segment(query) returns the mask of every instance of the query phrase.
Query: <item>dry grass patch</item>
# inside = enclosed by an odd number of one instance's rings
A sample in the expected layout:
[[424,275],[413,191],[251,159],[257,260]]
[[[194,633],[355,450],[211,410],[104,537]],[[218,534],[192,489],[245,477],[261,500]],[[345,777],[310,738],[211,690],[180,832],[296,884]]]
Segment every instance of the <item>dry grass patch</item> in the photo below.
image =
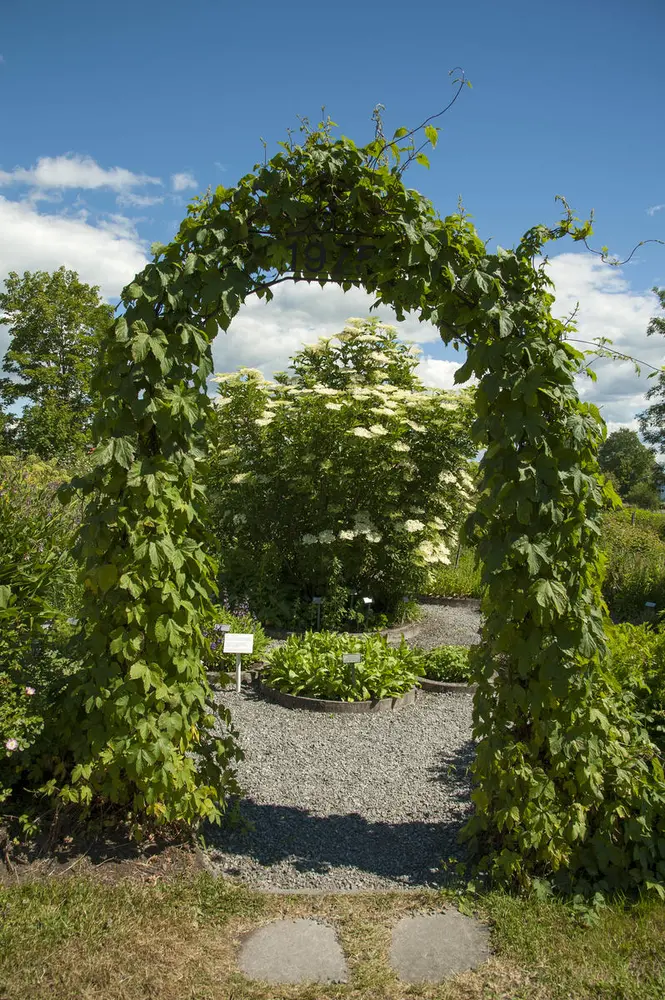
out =
[[[259,894],[203,874],[146,884],[129,881],[108,885],[87,877],[43,879],[0,891],[0,1000],[328,1000],[407,1000],[611,1000],[661,1000],[665,993],[662,957],[665,953],[665,906],[645,903],[625,910],[620,906],[609,908],[595,927],[581,928],[568,907],[554,903],[534,903],[495,893],[478,900],[479,915],[491,924],[496,955],[475,972],[465,973],[441,985],[408,986],[397,979],[387,964],[392,928],[403,915],[415,912],[437,912],[452,902],[436,892],[310,896]],[[319,918],[335,927],[349,964],[349,984],[276,987],[244,979],[235,965],[243,935],[270,920],[299,917]]]

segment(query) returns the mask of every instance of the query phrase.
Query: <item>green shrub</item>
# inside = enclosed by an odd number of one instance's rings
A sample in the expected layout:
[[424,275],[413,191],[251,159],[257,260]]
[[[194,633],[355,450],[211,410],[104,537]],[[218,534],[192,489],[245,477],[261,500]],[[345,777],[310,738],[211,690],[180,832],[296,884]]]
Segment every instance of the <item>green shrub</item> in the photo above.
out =
[[655,602],[657,609],[665,609],[665,519],[663,515],[636,511],[636,523],[631,525],[631,512],[625,510],[604,515],[602,540],[607,560],[603,589],[603,595],[613,620],[637,623],[645,619],[645,602]]
[[471,597],[478,598],[482,597],[483,591],[480,567],[476,565],[474,549],[463,548],[460,554],[459,561],[455,566],[456,558],[452,557],[450,565],[439,565],[432,569],[424,593],[428,595],[439,597]]
[[469,664],[469,651],[467,647],[452,645],[444,645],[428,650],[413,650],[416,656],[420,676],[436,681],[467,683],[471,676]]
[[[379,635],[344,635],[328,632],[307,632],[304,637],[291,636],[284,645],[271,651],[266,679],[269,684],[282,692],[310,697],[351,702],[402,696],[414,686],[417,675],[414,655],[404,641],[397,648],[389,647],[386,639]],[[354,664],[343,663],[342,656],[348,653],[361,653],[362,660]]]
[[647,727],[653,741],[665,749],[665,627],[662,625],[655,629],[646,624],[637,625],[624,623],[606,626],[608,649],[607,669],[617,691],[628,692],[634,697],[636,708],[647,717]]
[[254,633],[254,646],[252,654],[243,655],[243,662],[261,662],[265,657],[269,641],[260,623],[248,612],[234,612],[218,604],[213,606],[213,613],[210,623],[203,630],[203,635],[209,640],[210,651],[204,662],[207,670],[225,672],[231,671],[235,664],[235,654],[223,654],[223,636],[222,625],[230,625],[230,633]]

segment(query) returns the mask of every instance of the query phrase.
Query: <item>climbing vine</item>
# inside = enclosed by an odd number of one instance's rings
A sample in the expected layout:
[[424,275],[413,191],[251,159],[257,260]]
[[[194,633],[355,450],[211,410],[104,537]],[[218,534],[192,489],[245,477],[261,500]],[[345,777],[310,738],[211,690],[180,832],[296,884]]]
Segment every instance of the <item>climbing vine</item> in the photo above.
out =
[[[459,381],[475,373],[480,382],[474,434],[487,449],[481,464],[481,498],[467,530],[479,545],[488,592],[488,616],[474,668],[479,685],[475,703],[475,812],[465,832],[480,865],[505,879],[526,883],[536,876],[611,886],[662,882],[665,871],[663,768],[630,708],[604,689],[600,670],[604,649],[599,586],[602,569],[597,541],[601,511],[612,499],[597,477],[596,451],[604,430],[598,412],[578,401],[573,381],[583,356],[563,340],[563,325],[552,319],[546,277],[533,261],[547,241],[567,236],[583,241],[592,230],[567,213],[559,227],[531,229],[516,250],[489,253],[462,211],[440,219],[429,201],[403,184],[401,160],[424,159],[413,134],[401,129],[389,144],[380,133],[362,149],[347,138],[333,138],[328,121],[298,143],[290,138],[278,153],[230,188],[220,187],[193,203],[172,243],[153,247],[154,258],[123,292],[124,311],[109,332],[96,384],[103,401],[95,423],[97,466],[73,486],[93,495],[79,543],[88,595],[87,670],[69,697],[69,745],[51,789],[84,803],[101,796],[162,820],[217,818],[235,787],[233,764],[238,752],[228,716],[222,741],[210,739],[209,691],[201,663],[204,644],[201,627],[208,615],[216,571],[203,518],[200,479],[205,443],[212,338],[227,327],[249,294],[271,300],[273,285],[289,279],[363,287],[402,318],[410,310],[437,326],[444,341],[469,350]],[[428,123],[425,138],[434,145],[438,131]]]

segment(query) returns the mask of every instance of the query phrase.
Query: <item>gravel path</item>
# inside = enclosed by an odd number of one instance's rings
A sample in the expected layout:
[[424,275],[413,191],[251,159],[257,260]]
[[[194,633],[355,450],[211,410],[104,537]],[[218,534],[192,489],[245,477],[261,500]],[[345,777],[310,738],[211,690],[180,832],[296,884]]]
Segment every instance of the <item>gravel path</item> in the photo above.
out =
[[463,604],[452,605],[440,604],[421,604],[420,609],[423,614],[423,619],[417,635],[409,643],[427,649],[443,644],[468,646],[478,643],[480,639],[480,619],[479,602],[470,599]]
[[[438,860],[463,856],[455,836],[471,810],[467,769],[474,755],[471,734],[472,698],[466,694],[431,694],[420,691],[415,704],[393,713],[361,715],[330,715],[283,708],[264,700],[250,689],[219,691],[218,698],[230,708],[246,757],[237,772],[246,796],[241,805],[242,815],[254,825],[252,831],[207,830],[208,856],[218,873],[261,889],[319,889],[324,891],[434,886],[446,883]],[[443,643],[468,644],[478,640],[479,613],[464,607],[424,605],[425,619],[420,634],[412,640],[419,645]]]

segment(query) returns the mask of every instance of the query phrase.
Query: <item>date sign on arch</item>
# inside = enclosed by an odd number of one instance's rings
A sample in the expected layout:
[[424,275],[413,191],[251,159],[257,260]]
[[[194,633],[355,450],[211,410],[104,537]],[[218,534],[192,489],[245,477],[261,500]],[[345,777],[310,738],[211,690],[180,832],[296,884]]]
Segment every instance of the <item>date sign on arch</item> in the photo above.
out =
[[329,274],[332,279],[340,279],[358,276],[358,266],[374,257],[380,248],[373,244],[359,244],[352,246],[339,245],[331,249],[319,241],[300,241],[296,240],[286,247],[291,251],[290,271],[308,273],[313,275],[322,273]]

